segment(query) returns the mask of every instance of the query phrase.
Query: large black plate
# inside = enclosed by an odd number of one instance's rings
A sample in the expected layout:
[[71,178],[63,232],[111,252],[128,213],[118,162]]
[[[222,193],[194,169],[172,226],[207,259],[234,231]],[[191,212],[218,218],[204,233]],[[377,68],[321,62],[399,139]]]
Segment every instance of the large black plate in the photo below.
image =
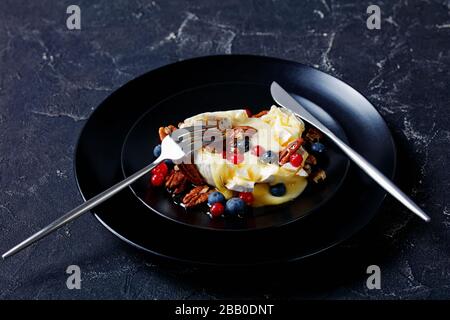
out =
[[[110,95],[95,111],[87,122],[80,136],[76,152],[75,165],[78,184],[83,197],[90,198],[123,178],[121,167],[121,151],[125,138],[132,127],[151,107],[172,96],[188,90],[213,84],[236,83],[268,86],[275,80],[306,104],[311,103],[321,107],[342,127],[350,145],[388,176],[393,176],[395,164],[395,147],[387,126],[375,108],[359,93],[343,82],[318,70],[293,62],[272,58],[252,56],[213,56],[183,61],[154,70],[130,82]],[[174,222],[150,211],[128,188],[94,210],[98,220],[117,236],[131,244],[159,256],[193,263],[243,265],[297,260],[322,251],[348,238],[368,223],[374,216],[385,195],[381,189],[354,166],[350,166],[349,171],[342,185],[333,197],[318,210],[302,219],[280,227],[244,232],[220,232],[194,228]]]

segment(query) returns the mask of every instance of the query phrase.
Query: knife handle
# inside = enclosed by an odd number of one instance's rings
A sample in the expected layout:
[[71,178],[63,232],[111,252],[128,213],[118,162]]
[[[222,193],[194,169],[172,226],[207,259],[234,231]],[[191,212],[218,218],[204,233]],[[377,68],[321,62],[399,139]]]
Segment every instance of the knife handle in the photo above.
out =
[[374,180],[385,190],[426,222],[430,222],[430,217],[416,204],[402,191],[390,180],[358,153],[349,146],[339,138],[328,130],[323,132],[358,166],[368,175]]

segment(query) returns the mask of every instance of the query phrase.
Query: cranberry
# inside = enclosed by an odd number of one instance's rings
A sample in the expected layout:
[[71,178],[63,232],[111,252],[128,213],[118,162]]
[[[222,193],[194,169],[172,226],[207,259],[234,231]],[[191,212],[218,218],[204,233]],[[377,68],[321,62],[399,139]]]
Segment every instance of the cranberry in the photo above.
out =
[[300,154],[296,153],[295,153],[290,156],[290,161],[291,165],[295,167],[299,167],[303,162],[303,158]]
[[254,201],[254,197],[252,193],[250,192],[242,192],[240,193],[239,194],[239,198],[243,200],[247,205],[252,205],[252,204]]
[[252,115],[252,114],[251,110],[247,108],[248,109],[245,109],[246,112],[248,117],[251,117]]
[[210,214],[211,212],[212,217],[218,217],[223,214],[224,210],[224,205],[222,203],[218,202],[217,202],[213,204],[210,209]]
[[244,155],[240,153],[236,152],[229,154],[228,159],[230,161],[234,164],[240,164],[244,159]]
[[152,175],[151,180],[151,184],[154,186],[160,186],[164,183],[165,177],[160,173],[156,173]]
[[165,177],[168,173],[168,167],[166,163],[164,162],[160,162],[156,167],[151,170],[151,172],[153,175],[158,174],[158,173],[163,175]]
[[251,151],[251,155],[252,154],[258,157],[264,153],[265,151],[263,147],[259,145],[258,145],[254,147],[253,147]]

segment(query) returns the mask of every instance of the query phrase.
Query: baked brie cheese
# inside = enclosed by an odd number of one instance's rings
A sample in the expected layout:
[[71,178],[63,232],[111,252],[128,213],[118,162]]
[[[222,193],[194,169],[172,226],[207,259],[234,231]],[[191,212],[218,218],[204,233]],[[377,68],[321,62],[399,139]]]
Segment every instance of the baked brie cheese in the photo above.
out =
[[[305,128],[304,123],[293,114],[287,110],[272,106],[268,112],[258,117],[249,116],[246,110],[237,110],[202,113],[185,120],[181,127],[194,125],[200,121],[204,123],[215,119],[228,119],[231,123],[231,130],[241,128],[250,131],[247,142],[243,137],[244,150],[239,150],[239,146],[234,145],[222,152],[204,147],[195,153],[194,163],[207,183],[218,190],[229,200],[236,192],[252,192],[254,197],[253,205],[255,207],[280,204],[293,199],[300,195],[307,185],[307,174],[302,168],[309,154],[300,145],[295,152],[301,155],[302,162],[295,167],[288,161],[284,163],[280,162],[280,154],[292,144],[300,140]],[[286,188],[286,192],[280,196],[273,195],[270,191],[270,186],[282,183]],[[230,157],[224,156],[224,152],[232,155]],[[246,151],[245,143],[249,144]],[[273,156],[267,158],[268,154]],[[242,158],[237,161],[238,156]]]
[[[209,214],[213,217],[228,215],[242,216],[248,212],[247,208],[281,204],[297,198],[305,189],[309,181],[319,182],[326,178],[325,172],[317,167],[317,160],[314,154],[321,153],[326,148],[320,141],[322,134],[314,128],[305,129],[305,123],[288,110],[273,106],[268,110],[264,110],[254,115],[247,109],[241,109],[201,113],[186,119],[176,127],[171,125],[159,129],[160,139],[186,127],[203,127],[199,135],[190,136],[190,140],[201,139],[197,145],[201,146],[180,162],[175,164],[160,163],[152,172],[151,182],[153,186],[165,186],[174,196],[181,199],[180,203],[187,208],[207,204]],[[161,153],[161,146],[157,145],[153,152],[156,158]]]

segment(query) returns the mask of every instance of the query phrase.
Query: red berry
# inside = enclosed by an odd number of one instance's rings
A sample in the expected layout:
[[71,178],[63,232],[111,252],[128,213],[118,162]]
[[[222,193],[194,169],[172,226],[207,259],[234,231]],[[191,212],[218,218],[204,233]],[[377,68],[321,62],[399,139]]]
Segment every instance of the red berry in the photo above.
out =
[[155,173],[151,178],[151,184],[154,186],[160,186],[164,183],[165,177],[160,173]]
[[151,172],[153,175],[158,174],[158,173],[163,175],[165,177],[168,173],[168,167],[166,163],[164,162],[160,162],[156,167],[151,170]]
[[233,164],[237,164],[241,163],[244,159],[244,155],[243,154],[238,152],[237,148],[232,151],[228,150],[229,151],[223,151],[222,156],[225,159],[233,163]]
[[296,153],[295,153],[290,156],[290,161],[291,165],[295,167],[299,167],[303,162],[303,158],[300,154]]
[[233,153],[228,155],[228,160],[232,162],[233,164],[237,164],[241,163],[244,159],[244,155],[240,153],[236,152]]
[[259,157],[261,155],[265,152],[264,148],[259,145],[258,145],[254,147],[253,147],[251,151],[251,155],[252,154]]
[[252,204],[254,201],[254,197],[252,193],[250,192],[242,192],[240,193],[239,194],[239,198],[243,200],[247,205],[252,205]]
[[248,117],[251,117],[252,115],[252,114],[251,110],[247,108],[248,109],[245,109],[246,112]]
[[213,204],[210,209],[210,212],[213,217],[218,217],[223,214],[224,210],[224,205],[222,203],[218,202],[217,202]]

